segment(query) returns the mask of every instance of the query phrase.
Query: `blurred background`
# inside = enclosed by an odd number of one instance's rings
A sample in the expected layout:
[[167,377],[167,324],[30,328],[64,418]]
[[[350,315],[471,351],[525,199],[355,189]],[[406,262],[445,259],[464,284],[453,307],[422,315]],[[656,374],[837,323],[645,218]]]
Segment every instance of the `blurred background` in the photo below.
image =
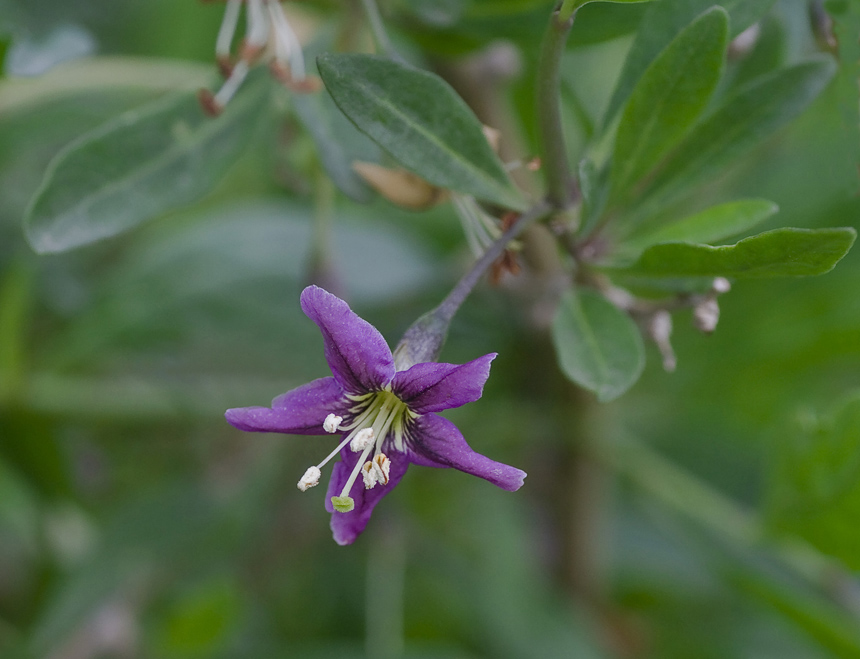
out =
[[[53,157],[75,139],[121,113],[173,92],[214,85],[214,45],[224,3],[165,0],[0,0],[0,32],[6,73],[0,83],[0,656],[12,658],[372,657],[477,658],[535,657],[776,658],[860,657],[860,592],[850,570],[859,566],[856,426],[846,426],[842,486],[827,521],[780,496],[786,450],[860,387],[860,257],[854,250],[828,275],[812,279],[738,283],[721,301],[722,318],[712,337],[695,332],[683,313],[676,318],[677,372],[665,374],[654,348],[642,380],[621,400],[600,406],[560,376],[548,337],[546,312],[534,300],[541,274],[532,270],[478,290],[455,319],[442,359],[456,363],[499,352],[482,401],[448,413],[477,451],[528,471],[526,486],[514,495],[452,470],[412,469],[353,547],[333,543],[320,488],[301,495],[294,484],[329,448],[322,439],[244,434],[222,420],[225,408],[265,404],[277,394],[327,373],[318,331],[297,306],[301,287],[322,277],[394,343],[416,317],[439,302],[471,261],[458,219],[448,204],[422,213],[403,211],[378,198],[359,205],[337,192],[323,174],[305,120],[284,91],[254,120],[245,149],[206,197],[124,234],[68,253],[36,257],[22,235],[22,218]],[[552,2],[394,0],[382,4],[397,46],[459,88],[484,121],[500,128],[513,158],[534,155],[532,80],[540,37]],[[858,226],[856,61],[847,59],[836,79],[800,119],[763,144],[706,191],[715,201],[755,195],[780,204],[771,226]],[[572,157],[577,157],[606,104],[645,5],[594,4],[580,11],[564,63],[565,106]],[[820,3],[779,0],[761,21],[755,45],[730,57],[723,93],[757,74],[833,47]],[[357,3],[317,2],[285,5],[308,43],[329,29],[360,50],[371,47]],[[607,448],[583,461],[578,448],[582,436]]]

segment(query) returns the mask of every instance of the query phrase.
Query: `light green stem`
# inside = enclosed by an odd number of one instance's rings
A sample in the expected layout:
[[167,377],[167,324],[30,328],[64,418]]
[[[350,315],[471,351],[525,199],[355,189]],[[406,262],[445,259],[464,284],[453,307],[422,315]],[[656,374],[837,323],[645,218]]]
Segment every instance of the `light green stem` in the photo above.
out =
[[560,11],[553,11],[542,43],[537,76],[537,88],[536,95],[540,154],[547,184],[547,198],[556,210],[565,210],[572,204],[571,177],[561,119],[560,96],[560,66],[568,35],[572,27],[574,19],[573,13],[565,19],[561,18]]

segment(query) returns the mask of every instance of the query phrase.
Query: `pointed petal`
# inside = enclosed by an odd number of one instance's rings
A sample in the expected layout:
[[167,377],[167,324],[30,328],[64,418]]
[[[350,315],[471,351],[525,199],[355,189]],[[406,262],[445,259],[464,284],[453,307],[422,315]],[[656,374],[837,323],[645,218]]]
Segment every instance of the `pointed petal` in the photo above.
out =
[[394,453],[391,457],[391,466],[388,485],[377,484],[373,489],[366,490],[360,476],[353,485],[349,494],[355,502],[355,509],[347,513],[334,512],[330,497],[339,496],[361,454],[345,450],[341,454],[342,460],[334,466],[326,497],[326,509],[333,514],[330,523],[334,539],[340,545],[352,544],[365,528],[377,503],[397,485],[405,473],[409,463],[405,455]]
[[332,376],[316,380],[276,397],[272,402],[272,408],[258,407],[235,408],[227,410],[225,416],[228,422],[241,430],[255,432],[273,432],[308,435],[324,435],[323,423],[329,412],[344,416],[349,406],[349,401],[345,398],[343,389]]
[[392,385],[392,391],[416,413],[423,414],[454,408],[477,400],[481,397],[484,385],[489,376],[490,364],[498,353],[492,353],[461,365],[438,363],[425,363],[417,364],[405,371],[396,373]]
[[390,382],[394,374],[394,363],[391,351],[382,335],[372,325],[355,314],[344,301],[316,286],[309,286],[301,294],[301,306],[306,315],[317,324],[323,335],[325,356],[335,378],[349,393],[363,393],[382,388]]
[[417,419],[411,429],[409,446],[411,462],[424,466],[437,467],[451,467],[484,479],[507,491],[516,491],[522,486],[526,473],[516,468],[492,460],[471,449],[456,426],[448,420],[434,414],[427,414]]

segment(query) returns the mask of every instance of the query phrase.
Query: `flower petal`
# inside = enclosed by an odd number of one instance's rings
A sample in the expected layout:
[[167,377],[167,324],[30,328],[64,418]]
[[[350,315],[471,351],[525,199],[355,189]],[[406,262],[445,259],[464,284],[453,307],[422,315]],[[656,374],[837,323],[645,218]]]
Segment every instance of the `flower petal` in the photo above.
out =
[[276,397],[272,402],[272,408],[258,407],[235,408],[227,410],[225,416],[228,422],[241,430],[256,432],[274,432],[307,435],[321,435],[326,434],[322,424],[329,412],[344,416],[350,404],[344,395],[343,389],[332,376],[316,380]]
[[377,329],[354,313],[344,301],[316,286],[308,286],[301,294],[301,306],[306,315],[317,324],[323,334],[325,356],[335,378],[349,393],[363,393],[382,388],[390,382],[394,374],[394,361],[390,348]]
[[457,427],[447,419],[434,414],[428,414],[417,418],[411,429],[409,446],[410,452],[410,461],[418,465],[434,467],[451,467],[484,479],[508,491],[516,491],[522,486],[526,473],[516,468],[492,460],[476,452],[468,445]]
[[458,407],[477,400],[481,397],[484,385],[489,376],[490,364],[498,353],[492,353],[461,365],[442,363],[419,363],[406,370],[396,373],[392,385],[393,392],[415,413],[424,414]]
[[366,490],[360,476],[353,485],[349,494],[353,499],[356,507],[348,513],[335,512],[330,497],[339,496],[357,462],[361,455],[344,449],[341,454],[342,460],[334,466],[326,497],[326,509],[333,514],[330,523],[334,539],[340,545],[352,544],[365,528],[377,503],[396,486],[406,472],[409,462],[404,455],[397,453],[390,456],[391,464],[388,485],[378,484],[370,490]]

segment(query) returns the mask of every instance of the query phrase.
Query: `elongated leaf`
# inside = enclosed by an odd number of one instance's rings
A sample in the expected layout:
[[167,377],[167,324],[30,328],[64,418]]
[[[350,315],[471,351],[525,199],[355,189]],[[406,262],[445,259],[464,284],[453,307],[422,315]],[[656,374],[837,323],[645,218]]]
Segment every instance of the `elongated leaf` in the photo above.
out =
[[860,537],[857,533],[857,520],[860,515],[860,412],[860,395],[855,393],[839,402],[829,413],[818,416],[807,415],[788,432],[781,433],[778,449],[775,453],[775,466],[769,486],[767,511],[771,526],[779,531],[799,534],[824,552],[838,557],[851,569],[860,569]]
[[717,205],[673,223],[647,231],[637,232],[622,244],[624,249],[637,250],[660,243],[675,242],[712,243],[744,232],[759,224],[778,211],[778,206],[773,202],[762,199],[747,199]]
[[830,271],[849,250],[857,235],[853,228],[812,229],[784,228],[771,231],[747,238],[733,245],[715,247],[707,245],[676,242],[654,245],[645,250],[637,262],[622,273],[637,276],[665,277],[723,276],[737,278],[758,278],[819,275]]
[[644,349],[640,332],[630,317],[599,295],[588,290],[577,293],[572,291],[563,298],[552,324],[552,335],[559,364],[563,372],[571,381],[594,392],[602,403],[617,398],[633,385],[639,377],[644,366]]
[[829,56],[810,60],[763,77],[740,90],[700,124],[686,137],[652,186],[653,196],[661,198],[670,198],[679,190],[685,190],[710,178],[747,150],[800,114],[820,93],[832,77],[836,68]]
[[25,219],[25,232],[30,243],[38,253],[61,252],[117,234],[151,218],[198,199],[215,185],[246,146],[268,97],[270,85],[265,77],[253,77],[217,119],[207,118],[201,110],[195,94],[188,92],[179,93],[126,113],[71,142],[53,160],[39,189],[30,204]]
[[718,4],[727,10],[730,16],[731,36],[735,36],[748,27],[764,14],[775,0],[726,0],[716,3],[712,0],[661,0],[649,4],[649,9],[644,16],[619,78],[604,119],[604,126],[609,126],[630,95],[640,77],[650,64],[675,36],[698,15],[713,5]]
[[364,132],[390,153],[404,166],[433,184],[466,193],[508,207],[522,210],[525,204],[483,134],[480,122],[453,89],[436,75],[385,59],[367,55],[338,55],[326,54],[317,58],[318,68],[328,90],[341,110]]
[[633,92],[623,113],[616,138],[613,162],[612,186],[614,195],[620,195],[657,165],[702,113],[722,74],[728,31],[728,15],[722,8],[714,7],[695,20],[674,39],[645,72]]

